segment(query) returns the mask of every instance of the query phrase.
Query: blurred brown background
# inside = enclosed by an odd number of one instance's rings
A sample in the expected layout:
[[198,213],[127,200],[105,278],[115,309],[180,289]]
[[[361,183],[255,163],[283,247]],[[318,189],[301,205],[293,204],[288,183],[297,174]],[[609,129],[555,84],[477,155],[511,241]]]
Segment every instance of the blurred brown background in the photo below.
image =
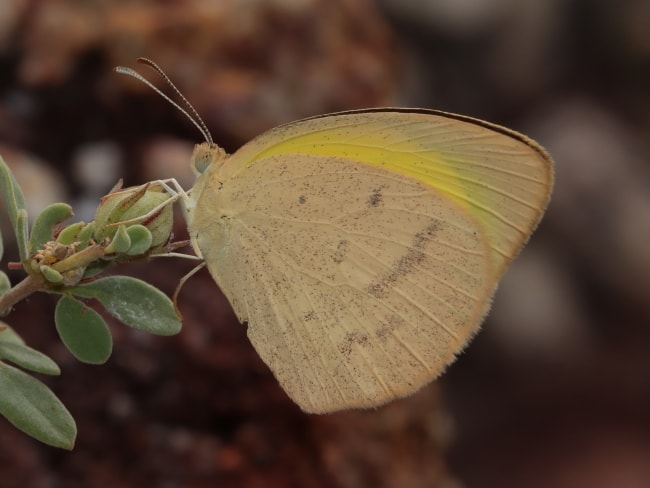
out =
[[[540,228],[504,280],[482,332],[442,379],[410,398],[373,411],[307,417],[287,398],[255,353],[207,272],[192,279],[181,294],[185,330],[175,338],[155,338],[114,323],[115,349],[110,362],[101,367],[78,364],[59,343],[52,322],[54,298],[38,295],[19,305],[8,321],[34,346],[51,355],[62,367],[62,377],[46,380],[73,413],[80,430],[75,451],[66,452],[43,446],[0,420],[0,487],[466,487],[470,488],[537,487],[641,488],[650,486],[650,8],[648,0],[197,0],[141,1],[3,0],[0,4],[0,153],[16,172],[36,210],[60,199],[72,203],[79,219],[90,219],[98,198],[122,176],[128,185],[172,175],[190,185],[188,165],[191,147],[201,139],[194,127],[149,89],[110,71],[117,64],[134,66],[134,58],[146,55],[160,64],[206,120],[215,139],[230,152],[266,128],[309,115],[356,108],[391,105],[429,107],[476,116],[520,130],[544,145],[556,160],[557,181],[553,201]],[[170,293],[190,264],[166,259],[128,269]]]

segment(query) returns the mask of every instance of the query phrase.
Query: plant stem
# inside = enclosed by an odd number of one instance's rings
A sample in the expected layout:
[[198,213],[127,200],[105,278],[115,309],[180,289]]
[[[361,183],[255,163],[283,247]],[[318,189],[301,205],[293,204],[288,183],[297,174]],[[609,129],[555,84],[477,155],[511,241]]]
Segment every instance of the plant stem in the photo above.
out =
[[[40,273],[30,273],[25,279],[2,295],[0,297],[0,316],[6,316],[11,310],[16,303],[37,291],[46,291],[52,287]],[[84,268],[104,256],[104,246],[100,245],[94,245],[76,253],[52,265],[52,268],[62,273],[77,268]]]
[[0,297],[0,316],[6,316],[15,304],[35,292],[43,289],[45,280],[40,276],[28,275],[26,278],[2,295]]

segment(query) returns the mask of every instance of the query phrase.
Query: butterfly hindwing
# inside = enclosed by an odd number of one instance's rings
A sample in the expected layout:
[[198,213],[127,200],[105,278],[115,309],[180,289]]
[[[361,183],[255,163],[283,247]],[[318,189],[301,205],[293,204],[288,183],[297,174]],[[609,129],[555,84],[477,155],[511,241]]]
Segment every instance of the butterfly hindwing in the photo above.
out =
[[[321,412],[353,407],[369,407],[414,392],[439,374],[477,330],[496,282],[487,241],[473,216],[420,182],[366,164],[325,156],[306,157],[292,155],[263,158],[222,184],[220,191],[207,194],[198,203],[223,210],[223,216],[196,220],[195,227],[199,243],[210,270],[242,321],[247,320],[250,340],[290,395],[306,411]],[[212,246],[217,233],[229,239],[220,246]]]

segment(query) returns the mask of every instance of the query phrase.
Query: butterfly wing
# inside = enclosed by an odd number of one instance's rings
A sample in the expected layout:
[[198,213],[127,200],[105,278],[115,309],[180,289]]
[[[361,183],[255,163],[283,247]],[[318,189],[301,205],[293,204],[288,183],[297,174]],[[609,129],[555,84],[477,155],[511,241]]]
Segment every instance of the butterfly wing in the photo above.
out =
[[[526,240],[542,214],[550,191],[550,160],[531,142],[470,121],[460,121],[434,112],[354,112],[306,120],[273,129],[240,149],[221,167],[210,168],[203,178],[189,226],[212,274],[242,321],[248,321],[250,340],[290,396],[307,412],[326,412],[347,408],[376,406],[418,390],[444,370],[479,327],[503,269]],[[474,147],[485,144],[485,152]]]
[[223,170],[223,179],[241,171],[257,160],[272,155],[297,154],[338,156],[383,167],[416,179],[441,192],[475,215],[482,224],[501,275],[521,249],[539,222],[549,200],[553,183],[553,166],[550,157],[538,144],[517,132],[477,119],[433,110],[391,109],[375,109],[320,116],[283,125],[266,132],[237,151]]

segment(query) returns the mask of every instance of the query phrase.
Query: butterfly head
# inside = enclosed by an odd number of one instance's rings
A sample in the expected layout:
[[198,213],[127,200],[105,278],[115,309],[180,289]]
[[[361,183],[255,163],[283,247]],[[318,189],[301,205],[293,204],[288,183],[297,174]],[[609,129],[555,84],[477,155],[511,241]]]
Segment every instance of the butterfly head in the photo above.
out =
[[205,143],[196,144],[193,151],[191,159],[191,165],[194,172],[197,176],[204,173],[208,167],[215,165],[220,166],[226,159],[228,155],[222,148],[215,144],[210,142],[203,142]]

